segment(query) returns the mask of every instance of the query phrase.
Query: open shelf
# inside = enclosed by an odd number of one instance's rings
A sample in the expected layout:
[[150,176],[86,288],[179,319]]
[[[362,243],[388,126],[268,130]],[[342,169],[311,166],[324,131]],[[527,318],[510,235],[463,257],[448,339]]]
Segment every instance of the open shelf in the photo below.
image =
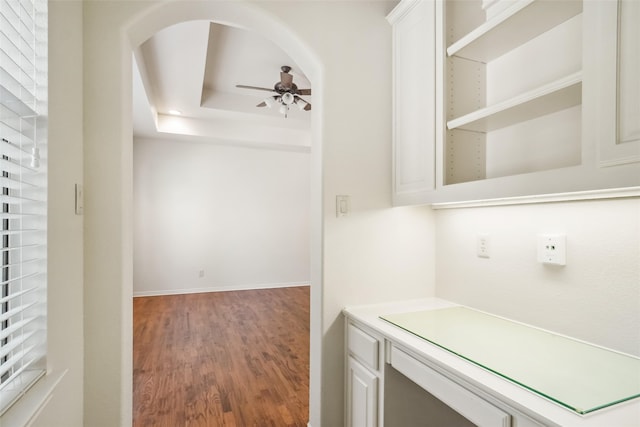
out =
[[447,50],[447,54],[486,63],[519,46],[582,12],[582,2],[577,0],[550,1],[546,0],[522,0],[501,12],[454,43]]
[[447,122],[447,129],[458,129],[479,132],[488,132],[568,108],[580,104],[582,97],[582,72],[577,72],[566,77],[499,103],[470,113]]

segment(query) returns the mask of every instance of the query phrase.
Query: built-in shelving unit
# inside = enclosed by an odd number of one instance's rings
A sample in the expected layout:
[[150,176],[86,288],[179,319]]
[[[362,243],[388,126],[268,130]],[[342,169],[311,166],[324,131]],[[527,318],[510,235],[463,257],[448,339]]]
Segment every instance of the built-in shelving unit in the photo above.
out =
[[[444,7],[444,40],[447,47],[443,53],[444,76],[443,117],[446,123],[446,131],[442,137],[445,157],[443,179],[444,186],[488,179],[513,174],[520,174],[580,164],[580,114],[566,113],[569,109],[581,106],[582,94],[581,20],[582,2],[574,0],[547,1],[543,0],[518,0],[487,20],[480,1],[458,2],[447,0]],[[535,120],[539,120],[539,125],[530,125]],[[549,132],[555,140],[550,144]],[[535,161],[530,154],[536,152]],[[580,45],[572,45],[573,40]]]
[[543,195],[575,193],[588,198],[587,192],[640,186],[640,120],[638,116],[637,75],[640,68],[638,25],[640,0],[401,0],[387,18],[393,26],[393,201],[395,205],[513,199]]

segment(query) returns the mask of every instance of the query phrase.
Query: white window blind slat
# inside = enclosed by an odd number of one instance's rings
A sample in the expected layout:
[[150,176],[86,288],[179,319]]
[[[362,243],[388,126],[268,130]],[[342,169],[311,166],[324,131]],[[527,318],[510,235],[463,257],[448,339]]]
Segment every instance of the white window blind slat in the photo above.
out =
[[0,187],[16,190],[20,190],[25,187],[38,187],[35,185],[30,183],[23,180],[14,179],[10,178],[0,177]]
[[[0,104],[21,117],[29,117],[36,116],[36,114],[32,107],[34,103],[35,97],[32,93],[28,98],[23,96],[21,98],[20,94],[29,93],[26,87],[22,86],[19,81],[15,79],[4,69],[0,67]],[[0,60],[2,60],[2,56],[0,56]]]
[[[8,264],[8,267],[16,269],[21,268],[26,268],[26,267],[39,262],[43,261],[43,259],[41,258],[29,258],[16,263]],[[42,270],[35,273],[39,274],[43,274]]]
[[[16,298],[21,297],[29,293],[33,292],[38,288],[34,287],[31,287],[33,288],[28,288],[18,292],[13,293],[4,298],[0,298],[0,304],[10,301],[12,299]],[[0,350],[0,356],[1,358],[3,353]]]
[[[2,24],[2,30],[0,30],[0,41],[6,47],[2,50],[6,53],[7,60],[14,65],[7,68],[16,70],[20,70],[25,73],[34,68],[35,64],[32,63],[35,52],[35,40],[30,43],[23,38],[18,29],[13,26],[7,17],[0,16],[0,24]],[[11,59],[11,53],[18,60]],[[24,78],[29,79],[28,73]]]
[[0,195],[0,204],[6,204],[22,206],[31,204],[32,205],[38,205],[43,203],[43,201],[30,198],[23,197],[19,197],[4,195]]
[[[19,349],[13,349],[12,356],[7,358],[5,362],[0,367],[0,376],[1,376],[12,371],[14,367],[22,362],[25,356],[31,353],[35,348],[35,346],[26,347],[18,346]],[[19,374],[19,370],[15,370],[17,371],[11,372],[15,375]],[[2,384],[0,384],[0,391],[2,388]]]
[[9,327],[5,329],[0,331],[0,340],[4,340],[29,325],[36,320],[36,317],[28,317],[14,323]]
[[37,302],[33,302],[31,303],[25,304],[18,306],[17,306],[6,312],[1,315],[0,316],[0,322],[2,322],[10,319],[14,317],[14,316],[21,315],[28,310],[33,307],[36,303]]
[[28,340],[35,335],[35,332],[31,332],[25,333],[17,338],[12,340],[11,344],[4,346],[0,352],[0,359],[5,357],[16,349],[23,345]]
[[22,10],[18,10],[15,3],[13,3],[1,8],[0,12],[7,22],[7,26],[4,27],[2,31],[14,36],[12,38],[16,45],[34,45],[35,35],[30,29],[34,27],[34,21],[29,17],[28,13],[24,12],[24,8],[19,8]]
[[24,56],[22,57],[33,58],[33,55],[29,55],[29,48],[32,48],[35,43],[35,38],[33,14],[33,7],[31,7],[31,12],[27,11],[30,5],[25,5],[12,1],[7,1],[0,10],[0,14],[4,16],[8,25],[3,27],[6,34],[12,35],[11,40],[15,46],[19,48],[19,52],[16,57]]
[[0,220],[7,219],[15,219],[30,218],[28,217],[35,218],[41,218],[47,216],[43,214],[31,213],[0,213]]
[[0,156],[7,156],[11,158],[14,158],[29,155],[31,154],[24,147],[23,143],[21,147],[5,139],[2,139],[0,145]]
[[[29,359],[25,363],[25,354],[21,354],[21,357],[16,361],[20,363],[20,367],[16,370],[12,372],[10,377],[4,383],[0,384],[0,393],[6,387],[10,386],[13,381],[20,377],[22,373],[26,370],[39,358],[33,357]],[[11,366],[12,369],[15,366]]]
[[21,164],[17,162],[12,161],[3,159],[0,158],[0,169],[14,175],[24,175],[28,176],[30,172],[31,173],[36,172],[36,170],[32,168],[25,164]]
[[36,134],[35,120],[29,117],[30,118],[21,117],[10,113],[6,107],[2,106],[0,109],[0,117],[2,117],[2,126],[4,137],[11,141],[21,140],[20,144],[24,151],[27,150],[27,144],[33,144]]
[[0,231],[0,236],[7,236],[16,235],[25,236],[29,234],[40,233],[44,232],[46,230],[42,229],[14,229],[10,230],[4,230]]
[[36,244],[29,244],[27,245],[17,245],[12,247],[4,248],[0,249],[0,255],[1,257],[3,253],[8,252],[23,251],[21,250],[28,251],[29,251],[41,249],[45,247],[44,245]]
[[47,191],[46,125],[47,103],[47,0],[0,0],[0,310],[0,417],[7,408],[24,394],[33,383],[45,373],[46,363],[46,293],[47,265],[46,261]]
[[18,80],[26,79],[25,81],[33,80],[35,66],[34,62],[35,54],[35,40],[28,42],[23,38],[23,34],[18,33],[20,30],[12,26],[9,20],[5,17],[0,20],[3,24],[3,30],[0,31],[0,42],[2,42],[4,51],[8,62],[14,66],[9,65],[8,68],[22,72],[23,74],[16,74]]
[[[40,274],[42,274],[42,272],[35,272],[37,273],[32,273],[23,275],[10,279],[8,279],[0,283],[0,285],[15,283],[15,282],[20,281],[34,277]],[[2,319],[2,317],[0,314],[0,319]]]
[[27,118],[13,114],[11,110],[4,106],[0,110],[0,117],[2,117],[2,127],[13,132],[3,137],[13,141],[20,140],[22,145],[26,144],[30,139],[33,143],[35,132],[35,122],[31,117]]
[[21,22],[25,28],[25,32],[30,35],[34,35],[31,29],[34,27],[34,8],[33,3],[23,0],[19,2],[21,11],[20,10]]

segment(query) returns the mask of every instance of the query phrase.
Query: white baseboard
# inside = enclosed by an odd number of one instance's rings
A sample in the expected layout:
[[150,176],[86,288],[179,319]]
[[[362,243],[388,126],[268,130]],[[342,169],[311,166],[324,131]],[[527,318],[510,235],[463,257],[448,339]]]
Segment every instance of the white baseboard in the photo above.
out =
[[305,282],[294,282],[278,283],[256,284],[238,285],[220,286],[216,286],[201,288],[181,289],[137,291],[133,291],[133,297],[161,296],[198,293],[218,292],[229,291],[252,290],[277,288],[309,286],[309,281]]

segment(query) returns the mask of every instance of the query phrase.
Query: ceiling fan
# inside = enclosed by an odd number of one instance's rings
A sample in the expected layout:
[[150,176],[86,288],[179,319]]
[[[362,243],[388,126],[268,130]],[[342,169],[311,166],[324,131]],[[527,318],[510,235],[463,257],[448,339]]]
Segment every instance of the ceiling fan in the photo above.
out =
[[290,105],[295,105],[301,110],[307,111],[311,110],[311,104],[302,98],[301,95],[311,95],[311,89],[299,89],[293,81],[293,75],[288,72],[292,71],[290,66],[285,65],[281,67],[280,81],[276,82],[272,89],[260,87],[243,85],[236,85],[237,88],[251,89],[273,92],[277,94],[268,97],[256,106],[259,107],[267,107],[271,108],[279,104],[279,110],[286,118]]

